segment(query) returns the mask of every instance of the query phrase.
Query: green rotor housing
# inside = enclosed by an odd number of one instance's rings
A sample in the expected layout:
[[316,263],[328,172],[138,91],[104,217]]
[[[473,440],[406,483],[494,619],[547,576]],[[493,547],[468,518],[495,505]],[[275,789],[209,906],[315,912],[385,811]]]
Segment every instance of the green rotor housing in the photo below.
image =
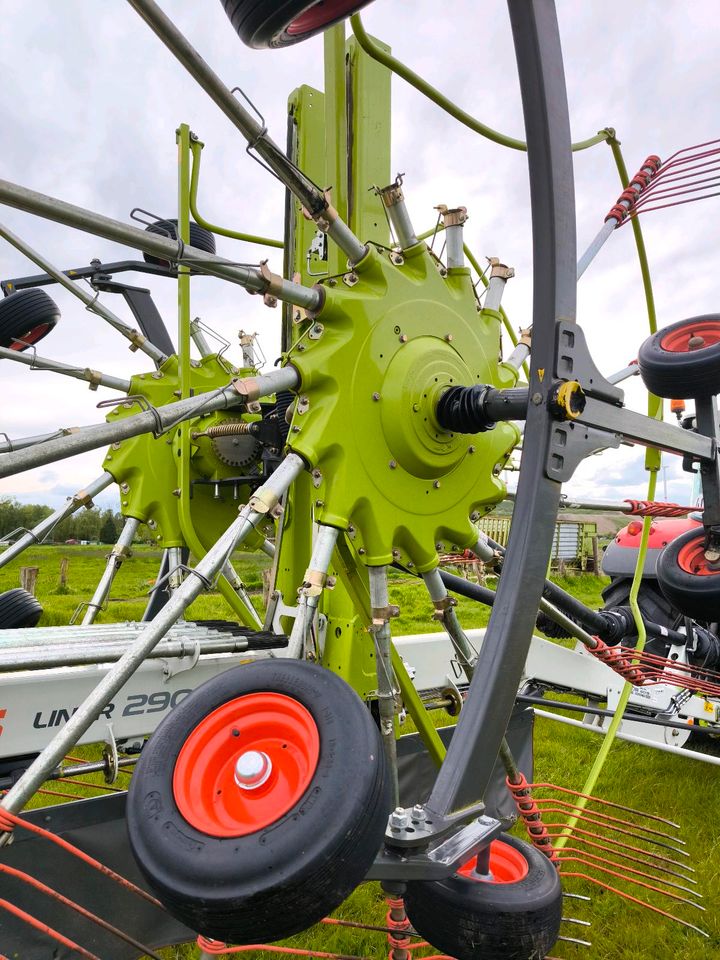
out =
[[449,433],[440,427],[434,415],[438,399],[449,386],[481,383],[503,388],[515,385],[516,371],[500,362],[500,323],[496,312],[480,310],[468,271],[462,267],[447,271],[422,242],[402,254],[373,246],[352,273],[322,282],[326,300],[317,317],[308,321],[286,358],[301,374],[301,385],[288,443],[290,449],[304,457],[315,471],[315,521],[347,530],[359,555],[368,566],[408,562],[424,573],[438,563],[438,551],[467,548],[478,540],[470,515],[488,512],[506,493],[499,474],[520,433],[512,423],[499,423],[493,430],[473,436]]

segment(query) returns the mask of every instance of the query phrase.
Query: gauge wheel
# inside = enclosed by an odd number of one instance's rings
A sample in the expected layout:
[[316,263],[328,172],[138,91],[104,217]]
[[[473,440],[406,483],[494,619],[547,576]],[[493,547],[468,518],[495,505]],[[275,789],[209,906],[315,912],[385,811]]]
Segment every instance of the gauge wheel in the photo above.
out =
[[0,346],[20,352],[27,350],[30,346],[38,342],[51,332],[60,318],[60,310],[50,296],[40,288],[31,288],[13,292],[0,301]]
[[670,542],[658,556],[657,567],[658,582],[666,598],[683,614],[696,620],[712,623],[720,620],[720,564],[711,566],[704,554],[705,531],[701,527],[682,534]]
[[414,928],[436,948],[459,960],[536,960],[547,954],[559,936],[562,908],[562,889],[556,868],[543,854],[530,844],[507,834],[490,845],[490,879],[480,878],[475,871],[477,857],[473,858],[449,878],[438,881],[421,881],[408,883],[405,899],[407,912]]
[[213,939],[242,944],[279,940],[306,929],[337,907],[363,879],[382,844],[391,800],[389,772],[379,733],[367,708],[349,685],[327,669],[305,662],[273,659],[242,665],[206,682],[171,712],[152,736],[142,754],[129,791],[127,817],[130,842],[140,868],[169,912],[188,927]]
[[237,33],[245,44],[256,49],[283,47],[303,41],[323,31],[333,24],[353,14],[368,4],[370,0],[326,0],[310,3],[305,0],[286,0],[280,2],[266,0],[222,0],[224,9]]
[[641,376],[648,390],[659,397],[674,399],[700,398],[716,395],[720,390],[720,315],[707,314],[680,321],[657,332],[645,340],[638,353],[638,363]]
[[27,591],[21,588],[15,588],[0,594],[0,629],[13,629],[27,627],[34,627],[38,622],[43,612],[43,608],[37,599]]

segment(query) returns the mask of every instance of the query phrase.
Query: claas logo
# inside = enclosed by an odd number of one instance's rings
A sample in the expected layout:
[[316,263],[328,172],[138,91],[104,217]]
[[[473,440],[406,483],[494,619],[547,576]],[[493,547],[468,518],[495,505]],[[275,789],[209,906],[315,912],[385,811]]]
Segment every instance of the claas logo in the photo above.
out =
[[[6,709],[0,709],[0,720],[4,719],[6,715]],[[4,729],[2,724],[0,724],[0,735],[2,734],[3,730]]]

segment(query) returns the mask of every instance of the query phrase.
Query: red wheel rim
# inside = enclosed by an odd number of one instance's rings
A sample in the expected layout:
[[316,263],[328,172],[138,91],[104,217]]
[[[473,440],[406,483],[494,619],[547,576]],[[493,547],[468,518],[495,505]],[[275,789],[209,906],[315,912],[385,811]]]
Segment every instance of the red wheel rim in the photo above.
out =
[[479,882],[502,884],[516,883],[522,880],[528,875],[529,869],[528,863],[521,851],[502,841],[496,840],[490,844],[489,864],[490,876],[485,877],[476,873],[477,855],[458,869],[457,873],[465,878]]
[[[203,719],[188,737],[177,758],[173,778],[173,792],[179,811],[188,823],[199,831],[214,837],[240,837],[261,830],[279,819],[295,806],[308,788],[317,767],[320,745],[316,723],[307,709],[291,697],[276,693],[252,693],[235,699],[219,707]],[[257,785],[243,789],[236,779],[236,761],[248,755],[265,757],[265,778]]]
[[704,535],[700,534],[697,538],[692,539],[681,548],[678,553],[678,566],[686,573],[697,576],[715,576],[720,575],[720,566],[716,567],[710,566],[705,556],[705,542]]
[[293,20],[286,29],[286,33],[291,36],[296,36],[316,31],[327,25],[334,20],[338,20],[352,13],[358,6],[358,0],[320,0]]
[[18,351],[23,351],[27,346],[36,342],[40,339],[50,330],[52,325],[47,323],[43,323],[38,325],[20,337],[13,339],[10,345],[10,349]]
[[660,347],[667,352],[678,353],[698,352],[700,350],[720,343],[720,321],[712,320],[706,320],[685,324],[680,328],[669,332],[660,339]]

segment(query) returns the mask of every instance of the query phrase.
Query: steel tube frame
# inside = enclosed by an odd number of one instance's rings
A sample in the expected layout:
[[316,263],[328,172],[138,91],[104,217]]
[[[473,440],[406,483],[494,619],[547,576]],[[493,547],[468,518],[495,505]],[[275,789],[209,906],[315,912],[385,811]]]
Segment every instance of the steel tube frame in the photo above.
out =
[[167,358],[161,350],[136,330],[126,324],[95,297],[67,276],[4,225],[0,223],[0,236],[31,260],[71,294],[81,300],[89,311],[103,318],[115,329],[128,339],[133,347],[142,351],[159,365]]
[[337,244],[353,264],[357,263],[366,255],[367,249],[329,205],[322,191],[303,174],[268,135],[262,116],[258,121],[240,102],[153,0],[127,0],[131,5],[176,58],[230,120],[248,142],[249,148],[255,151],[284,185],[296,196],[318,224]]
[[[86,639],[84,644],[70,644],[65,648],[36,650],[29,652],[16,649],[10,650],[0,650],[0,667],[5,673],[75,667],[116,662],[127,652],[128,643],[115,640],[104,640],[90,648]],[[146,655],[146,659],[181,658],[193,656],[198,647],[200,656],[238,653],[248,649],[249,640],[238,637],[223,640],[209,637],[204,639],[186,641],[173,639],[161,642]]]
[[254,608],[241,578],[234,568],[229,560],[223,565],[222,574],[225,578],[236,595],[247,609],[258,628],[262,628],[262,623],[259,616]]
[[12,452],[40,444],[59,437],[68,435],[75,428],[58,428],[60,429],[44,434],[31,436],[13,440],[9,438],[0,442],[0,453]]
[[488,284],[483,302],[483,307],[488,310],[499,311],[507,282],[506,278],[498,276],[491,276]]
[[[620,224],[620,220],[613,215],[608,218],[579,260],[577,266],[577,279],[579,280],[614,231]],[[640,170],[654,177],[656,172],[654,168],[645,166]],[[641,193],[644,188],[634,182],[630,187],[636,194]],[[618,202],[628,211],[633,201],[623,199]]]
[[[229,280],[255,292],[267,292],[271,283],[264,277],[259,268],[235,263],[216,256],[205,251],[161,236],[7,181],[0,179],[0,203],[140,250],[158,258],[191,267],[196,271]],[[323,295],[316,289],[311,289],[281,278],[271,289],[274,296],[310,311],[319,310]]]
[[91,600],[88,605],[82,621],[82,627],[93,623],[98,613],[102,608],[110,592],[114,578],[123,561],[128,554],[139,525],[140,521],[133,517],[128,517],[119,536],[117,541],[108,557],[105,569],[98,584]]
[[[126,652],[104,677],[70,719],[13,786],[0,803],[0,808],[17,813],[34,794],[47,777],[139,666],[213,577],[218,573],[232,552],[265,516],[266,503],[274,499],[278,500],[304,468],[304,461],[295,454],[289,454],[272,475],[259,489],[237,518],[209,550],[155,618],[140,634]],[[0,837],[0,844],[7,842],[7,835]],[[255,510],[253,504],[263,506],[262,511]]]
[[[97,424],[82,428],[76,432],[31,448],[5,454],[0,457],[0,477],[10,476],[16,473],[102,447],[110,443],[147,433],[159,428],[165,430],[184,420],[217,410],[230,408],[248,400],[267,396],[279,390],[291,390],[299,385],[298,372],[290,365],[270,373],[245,380],[238,380],[225,388],[172,403],[109,423]],[[252,392],[252,396],[242,393],[243,388]]]
[[[531,391],[540,395],[541,403],[529,405],[517,505],[511,527],[507,555],[487,633],[457,727],[427,805],[442,816],[475,805],[484,794],[509,721],[529,647],[551,547],[561,485],[547,477],[545,469],[553,424],[547,407],[550,384],[537,372],[555,368],[555,324],[558,318],[574,321],[576,302],[576,255],[572,157],[567,101],[556,13],[551,0],[508,0],[518,67],[527,138],[533,227],[533,328],[535,333],[530,376]],[[523,603],[516,602],[522,588]]]
[[446,244],[446,262],[448,269],[460,268],[465,267],[463,231],[463,224],[451,224],[445,228]]
[[394,674],[392,663],[392,641],[389,617],[389,600],[387,570],[386,566],[368,566],[369,587],[372,621],[371,631],[376,645],[376,663],[378,687],[378,708],[382,741],[390,765],[392,781],[393,808],[399,803],[399,789],[397,751],[395,728],[395,703]]
[[94,497],[104,490],[114,482],[113,476],[105,471],[102,475],[68,499],[66,503],[26,533],[0,555],[0,568],[4,566],[33,544],[40,543],[54,527],[85,505],[89,505]]
[[627,441],[682,456],[687,454],[704,460],[714,461],[716,457],[716,444],[712,437],[680,429],[676,426],[621,407],[586,396],[584,408],[577,418],[578,423],[594,427],[605,432],[620,434]]
[[450,602],[448,591],[438,567],[421,575],[434,606],[438,609],[437,604],[445,602],[445,607],[442,611],[442,623],[449,637],[468,680],[472,680],[474,669],[474,663],[477,658],[477,654],[463,630],[457,617],[454,607]]
[[57,361],[39,356],[32,350],[28,353],[22,352],[8,348],[0,347],[0,358],[17,362],[28,366],[32,369],[57,373],[90,383],[90,389],[102,386],[129,394],[131,387],[130,380],[105,374],[88,367],[82,368],[73,366]]
[[339,533],[338,528],[325,525],[319,525],[305,579],[299,590],[300,595],[297,610],[290,637],[287,654],[289,658],[301,659],[304,654],[306,638],[313,621],[323,587],[312,583],[312,576],[318,575],[325,579],[332,559]]

